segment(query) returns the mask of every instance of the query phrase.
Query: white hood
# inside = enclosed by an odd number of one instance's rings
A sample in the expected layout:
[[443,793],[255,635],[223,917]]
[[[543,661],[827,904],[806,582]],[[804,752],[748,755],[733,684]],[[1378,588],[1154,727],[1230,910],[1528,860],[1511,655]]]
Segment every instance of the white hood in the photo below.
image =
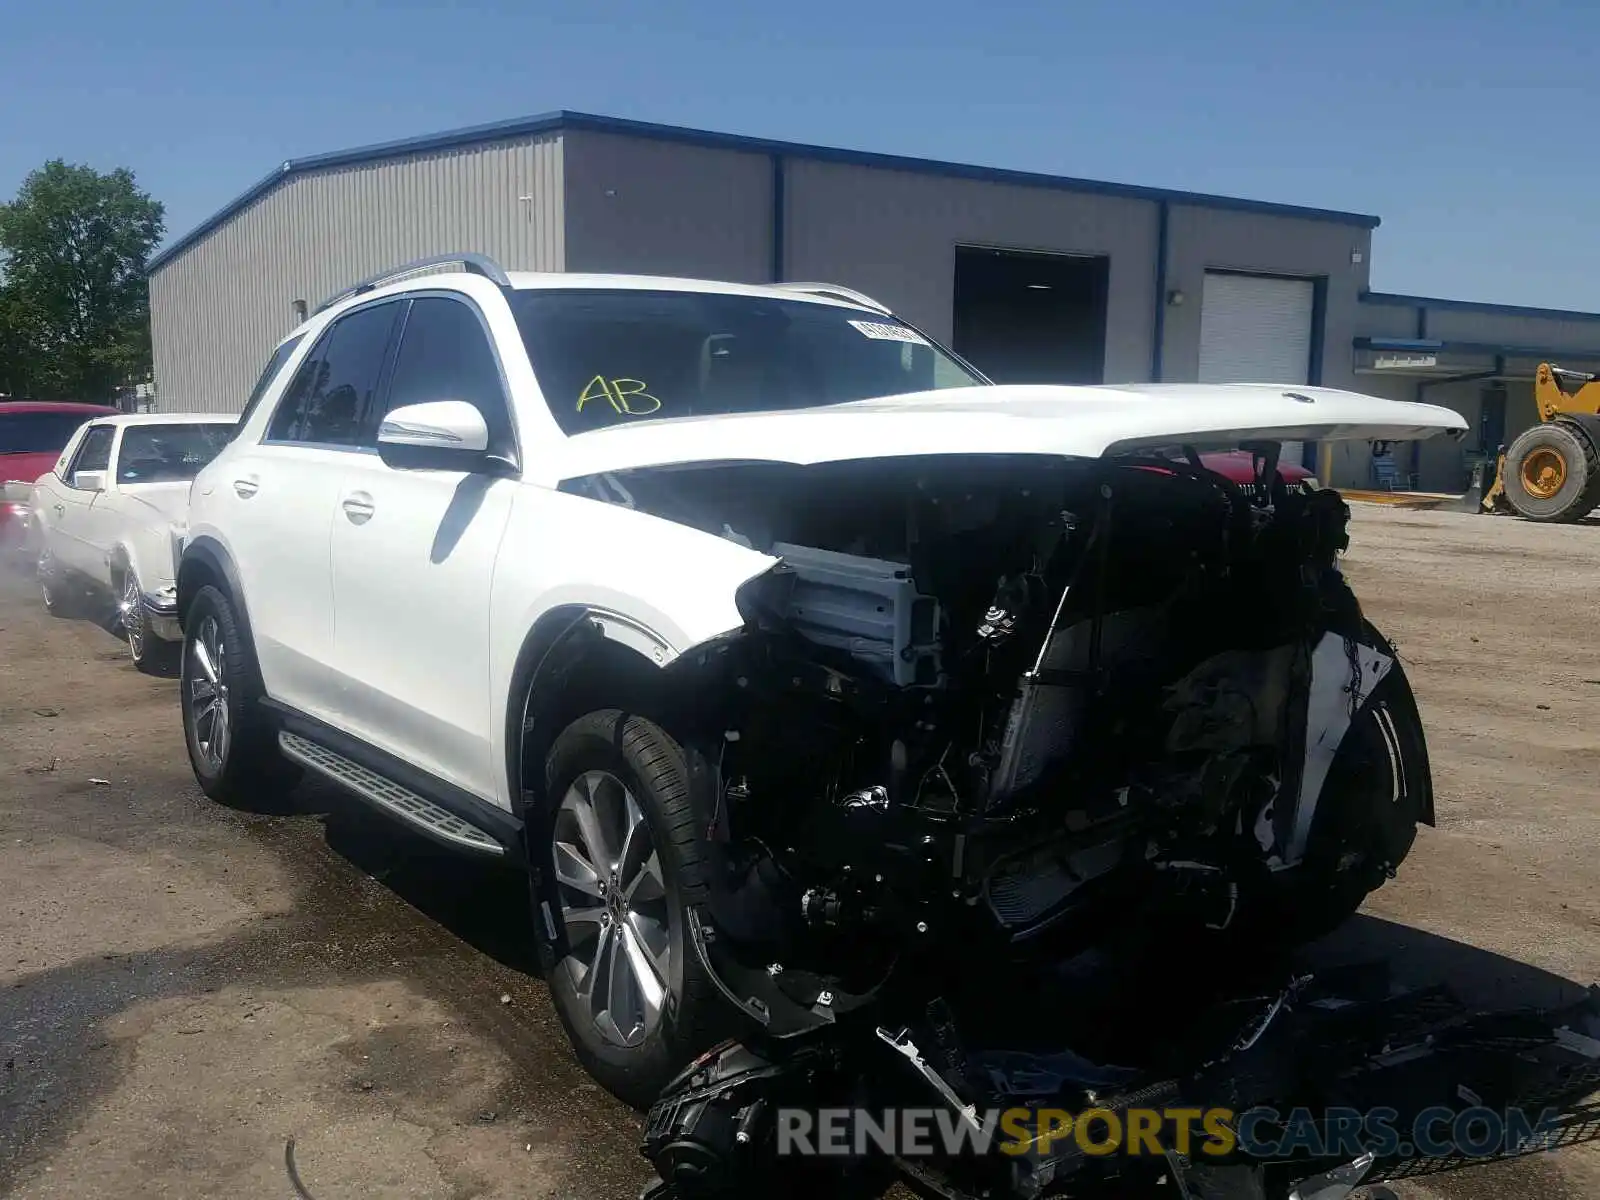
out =
[[563,479],[638,467],[714,461],[770,461],[802,464],[911,455],[1033,453],[1092,458],[1135,449],[1189,443],[1201,447],[1233,447],[1241,441],[1415,440],[1446,432],[1459,437],[1468,429],[1465,419],[1450,409],[1325,388],[1260,385],[1153,384],[1095,387],[1005,385],[944,390],[803,410],[643,421],[575,435],[565,445],[560,474]]

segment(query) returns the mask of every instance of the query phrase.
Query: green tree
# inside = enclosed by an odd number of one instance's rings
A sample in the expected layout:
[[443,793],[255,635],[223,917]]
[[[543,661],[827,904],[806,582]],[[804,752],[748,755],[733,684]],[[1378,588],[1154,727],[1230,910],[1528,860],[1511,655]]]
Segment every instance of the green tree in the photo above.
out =
[[11,204],[0,204],[0,393],[103,402],[119,387],[147,378],[151,369],[146,264],[164,231],[164,207],[137,187],[133,174],[124,168],[105,173],[57,159],[28,175]]

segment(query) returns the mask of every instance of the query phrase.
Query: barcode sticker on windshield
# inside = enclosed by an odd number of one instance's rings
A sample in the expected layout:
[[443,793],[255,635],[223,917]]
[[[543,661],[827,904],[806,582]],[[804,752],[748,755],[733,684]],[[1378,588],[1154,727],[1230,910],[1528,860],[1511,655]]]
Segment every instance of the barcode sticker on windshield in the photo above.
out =
[[914,330],[903,325],[850,319],[849,323],[868,338],[923,345],[929,344],[925,338]]

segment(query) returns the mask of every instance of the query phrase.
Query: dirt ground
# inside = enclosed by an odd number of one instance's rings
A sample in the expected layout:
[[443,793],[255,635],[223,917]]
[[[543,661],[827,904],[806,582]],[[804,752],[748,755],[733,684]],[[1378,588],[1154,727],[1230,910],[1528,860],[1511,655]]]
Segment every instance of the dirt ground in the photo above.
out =
[[[533,964],[521,882],[508,873],[462,863],[386,826],[329,790],[302,787],[288,816],[240,815],[207,802],[193,784],[182,745],[174,682],[137,674],[119,641],[91,622],[49,619],[26,583],[0,584],[0,1089],[0,1194],[18,1197],[294,1197],[287,1157],[313,1197],[631,1199],[648,1173],[636,1151],[637,1117],[589,1083],[570,1055]],[[1359,507],[1347,566],[1372,617],[1399,645],[1427,720],[1438,791],[1439,829],[1424,831],[1402,874],[1311,956],[1319,962],[1384,953],[1419,978],[1445,978],[1475,1000],[1536,1001],[1600,978],[1600,643],[1595,631],[1600,525],[1549,528],[1500,519]],[[1402,1196],[1446,1200],[1571,1200],[1600,1194],[1600,1149],[1583,1147],[1400,1186]]]

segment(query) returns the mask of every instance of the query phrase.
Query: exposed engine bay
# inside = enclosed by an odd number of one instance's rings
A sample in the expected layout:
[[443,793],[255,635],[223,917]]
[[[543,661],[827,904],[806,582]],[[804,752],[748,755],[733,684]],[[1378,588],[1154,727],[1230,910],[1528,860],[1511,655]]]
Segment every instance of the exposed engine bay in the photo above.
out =
[[568,489],[718,535],[781,560],[738,594],[744,628],[691,650],[666,670],[678,685],[675,732],[691,755],[696,812],[709,859],[708,886],[686,909],[686,941],[744,1022],[750,1044],[860,1048],[914,1062],[920,1085],[958,1109],[979,1099],[983,1055],[1073,1051],[1103,1062],[1115,1051],[1018,1018],[1017,998],[1058,988],[1062,965],[1118,942],[1291,945],[1342,919],[1405,858],[1418,822],[1432,823],[1432,797],[1421,724],[1392,648],[1367,622],[1337,566],[1350,514],[1337,492],[1288,489],[1276,475],[1276,444],[1256,445],[1257,483],[1241,487],[1205,469],[1197,455],[1092,461],[1030,456],[911,458],[803,467],[764,463],[662,468],[578,479]]
[[[839,1005],[876,990],[894,959],[952,939],[1003,946],[1094,931],[1097,908],[1173,904],[1222,931],[1282,873],[1304,865],[1321,788],[1340,737],[1393,667],[1392,651],[1368,625],[1336,566],[1349,513],[1337,493],[1237,486],[1196,465],[1167,459],[1107,463],[980,456],[797,468],[763,464],[640,472],[585,481],[595,494],[736,540],[782,559],[738,596],[745,629],[694,651],[670,670],[694,677],[695,722],[714,789],[705,827],[722,865],[703,916],[754,965],[799,968]],[[1411,789],[1410,822],[1430,814],[1420,731],[1407,697],[1380,723],[1392,791]],[[766,1020],[806,1026],[817,996],[783,989],[801,1008],[779,1017],[780,997],[768,996]],[[1408,840],[1371,869],[1391,870]]]

